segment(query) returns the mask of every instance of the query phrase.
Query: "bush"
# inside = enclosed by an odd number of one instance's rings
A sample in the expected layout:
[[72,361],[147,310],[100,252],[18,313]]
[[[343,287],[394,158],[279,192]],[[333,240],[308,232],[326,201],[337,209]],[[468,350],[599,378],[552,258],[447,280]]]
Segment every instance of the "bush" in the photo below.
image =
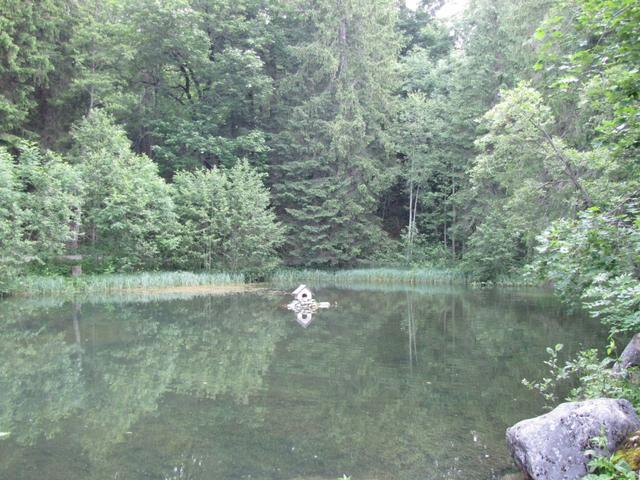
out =
[[263,176],[250,167],[245,160],[228,169],[201,170],[194,172],[180,172],[175,176],[172,192],[180,225],[176,259],[179,267],[194,269],[218,269],[244,273],[251,279],[263,277],[280,263],[276,251],[283,241],[283,229],[270,207],[269,193],[262,183]]
[[133,153],[123,129],[115,124],[111,117],[96,109],[74,128],[72,133],[75,143],[72,156],[81,174],[84,189],[81,220],[80,224],[81,252],[92,256],[102,264],[104,270],[119,270],[123,271],[144,268],[156,269],[161,267],[174,246],[177,226],[173,203],[166,182],[159,176],[157,165],[147,157]]
[[564,220],[556,222],[539,237],[538,256],[531,269],[540,276],[551,281],[559,294],[566,302],[578,305],[582,302],[592,316],[600,318],[610,329],[610,335],[637,331],[640,326],[640,290],[638,277],[640,270],[640,220],[635,202],[630,202],[615,213],[602,213],[598,208],[592,208],[582,213],[577,220]]
[[573,386],[566,400],[575,401],[605,397],[629,400],[636,408],[640,408],[640,388],[631,380],[634,376],[636,369],[630,369],[624,374],[616,373],[610,367],[614,364],[614,359],[608,357],[600,358],[597,349],[591,349],[579,352],[574,359],[566,361],[564,365],[560,365],[558,356],[563,347],[560,343],[553,348],[546,348],[550,358],[544,363],[549,367],[548,373],[549,375],[538,381],[522,380],[523,384],[529,388],[537,391],[552,405],[558,401],[558,393],[564,381],[568,383],[574,382]]

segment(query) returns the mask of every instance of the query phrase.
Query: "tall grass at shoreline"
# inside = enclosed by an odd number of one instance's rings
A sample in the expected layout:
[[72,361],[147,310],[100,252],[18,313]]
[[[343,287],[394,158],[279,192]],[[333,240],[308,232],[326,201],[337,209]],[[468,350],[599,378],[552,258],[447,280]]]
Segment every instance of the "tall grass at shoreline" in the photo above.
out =
[[290,284],[300,282],[306,282],[313,285],[327,285],[372,284],[403,284],[430,285],[453,284],[467,284],[467,278],[461,271],[453,269],[443,269],[427,268],[406,270],[389,268],[376,268],[374,269],[357,269],[333,271],[313,270],[298,270],[288,269],[276,271],[271,278],[274,283],[281,284]]
[[[22,295],[75,294],[78,293],[104,293],[133,290],[169,289],[178,287],[223,286],[244,284],[246,279],[242,274],[191,272],[142,272],[122,274],[91,274],[74,278],[65,276],[28,276],[20,278],[13,290],[13,294]],[[395,285],[414,285],[418,286],[439,285],[468,285],[474,287],[513,287],[536,286],[536,282],[528,281],[522,277],[506,277],[489,284],[474,282],[460,270],[454,269],[421,268],[411,269],[380,268],[337,270],[338,271],[285,269],[276,270],[267,281],[279,286],[288,287],[298,283],[307,283],[312,286]]]
[[143,273],[86,275],[74,278],[59,276],[29,276],[22,278],[15,288],[16,293],[41,295],[48,294],[71,292],[103,292],[142,289],[150,289],[180,287],[229,285],[234,284],[241,284],[245,281],[243,274],[215,273],[169,272],[141,272]]

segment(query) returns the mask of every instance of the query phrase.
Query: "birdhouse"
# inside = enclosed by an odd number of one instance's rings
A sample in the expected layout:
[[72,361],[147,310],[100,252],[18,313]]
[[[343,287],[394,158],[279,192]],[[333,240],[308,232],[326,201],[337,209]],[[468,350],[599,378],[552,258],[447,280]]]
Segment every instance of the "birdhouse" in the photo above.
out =
[[295,298],[297,300],[300,302],[305,302],[305,303],[310,301],[313,299],[311,290],[304,285],[301,285],[293,291],[292,294]]

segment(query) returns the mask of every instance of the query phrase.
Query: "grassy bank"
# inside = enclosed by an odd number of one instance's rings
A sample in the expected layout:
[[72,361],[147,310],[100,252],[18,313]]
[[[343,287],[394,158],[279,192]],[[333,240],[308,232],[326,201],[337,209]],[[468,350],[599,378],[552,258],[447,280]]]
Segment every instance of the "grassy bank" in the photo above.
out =
[[21,278],[13,290],[17,294],[37,295],[82,292],[92,292],[101,293],[117,291],[138,290],[152,290],[190,287],[223,286],[244,284],[244,277],[240,274],[217,273],[162,272],[140,272],[142,273],[85,275],[75,278],[60,276],[29,276]]
[[[12,292],[18,295],[40,295],[59,294],[129,292],[142,291],[148,292],[173,290],[177,293],[203,294],[216,288],[240,286],[246,282],[243,274],[217,273],[167,272],[141,272],[125,274],[90,274],[75,278],[64,276],[42,276],[32,275],[20,278]],[[313,270],[282,269],[275,272],[269,279],[274,284],[288,288],[294,284],[305,283],[314,286],[414,285],[418,286],[441,285],[470,285],[476,287],[492,286],[507,287],[517,287],[533,285],[520,277],[505,277],[491,284],[473,283],[461,270],[453,269],[421,268],[411,269],[384,268],[368,268],[331,271]]]
[[339,285],[362,284],[398,284],[421,285],[466,284],[466,277],[461,271],[453,269],[436,269],[430,268],[412,269],[375,268],[373,269],[356,269],[332,271],[314,270],[298,270],[286,269],[275,272],[272,277],[272,281],[277,284],[308,283],[312,285]]

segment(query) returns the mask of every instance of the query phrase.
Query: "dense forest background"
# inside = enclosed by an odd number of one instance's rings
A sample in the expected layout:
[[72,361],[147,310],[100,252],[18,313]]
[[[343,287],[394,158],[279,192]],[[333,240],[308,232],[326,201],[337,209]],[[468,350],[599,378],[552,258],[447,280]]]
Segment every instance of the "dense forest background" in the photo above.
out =
[[631,0],[471,0],[457,21],[437,17],[442,1],[423,1],[416,10],[392,0],[109,0],[0,0],[0,282],[5,290],[21,270],[54,271],[60,259],[82,257],[85,270],[223,269],[263,275],[279,264],[335,268],[366,264],[459,266],[477,280],[489,281],[527,269],[553,281],[566,296],[594,295],[624,303],[637,320],[640,235],[638,215],[640,124],[639,110],[640,4]]

